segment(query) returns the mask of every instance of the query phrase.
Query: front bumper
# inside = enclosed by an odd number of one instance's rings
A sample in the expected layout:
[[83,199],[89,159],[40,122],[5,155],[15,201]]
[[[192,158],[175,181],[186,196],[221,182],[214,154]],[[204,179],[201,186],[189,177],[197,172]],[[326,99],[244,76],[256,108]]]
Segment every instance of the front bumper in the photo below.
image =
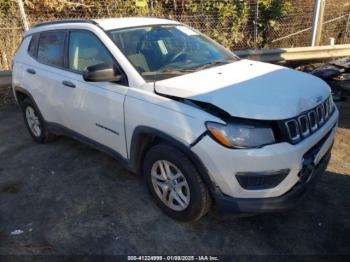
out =
[[235,198],[229,197],[219,193],[215,197],[216,203],[219,209],[229,212],[256,213],[261,213],[276,212],[286,210],[293,208],[304,195],[312,188],[316,181],[325,171],[331,156],[331,147],[328,152],[323,157],[310,173],[309,172],[310,170],[306,167],[300,171],[300,174],[305,172],[308,173],[309,177],[307,180],[298,182],[290,191],[283,195],[278,197],[266,198]]
[[[192,150],[204,164],[211,180],[217,190],[211,190],[219,206],[227,209],[231,209],[244,212],[255,212],[279,210],[291,207],[294,202],[303,195],[306,190],[313,182],[318,175],[315,175],[324,172],[329,160],[330,152],[334,138],[339,112],[336,110],[329,119],[319,130],[309,137],[301,142],[295,145],[290,144],[286,142],[267,146],[257,149],[242,149],[236,150],[223,147],[207,136],[195,145]],[[237,180],[236,175],[241,172],[266,172],[285,169],[290,169],[289,174],[276,186],[272,188],[249,190],[242,187]],[[312,179],[304,178],[306,161],[310,170],[310,164],[316,166]],[[311,160],[309,159],[310,151],[313,151]]]

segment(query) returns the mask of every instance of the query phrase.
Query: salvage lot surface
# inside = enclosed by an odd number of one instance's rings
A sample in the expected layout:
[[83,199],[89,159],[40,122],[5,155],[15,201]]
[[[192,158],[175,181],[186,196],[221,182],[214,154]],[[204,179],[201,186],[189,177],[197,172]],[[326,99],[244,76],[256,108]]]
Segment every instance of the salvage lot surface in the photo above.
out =
[[162,214],[152,201],[141,178],[126,171],[116,160],[85,145],[68,138],[62,138],[50,144],[40,145],[33,142],[26,130],[20,113],[16,106],[5,106],[0,109],[0,254],[102,254],[106,255],[121,254],[273,254],[350,254],[350,101],[339,105],[341,112],[341,117],[330,166],[315,188],[294,211],[278,214],[268,214],[245,218],[219,217],[211,213],[195,224],[177,223]]

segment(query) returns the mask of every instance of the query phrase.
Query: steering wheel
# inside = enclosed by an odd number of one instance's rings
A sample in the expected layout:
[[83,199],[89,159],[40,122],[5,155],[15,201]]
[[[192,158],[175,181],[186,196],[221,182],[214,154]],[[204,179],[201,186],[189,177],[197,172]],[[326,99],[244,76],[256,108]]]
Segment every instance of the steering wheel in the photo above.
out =
[[186,56],[186,54],[183,50],[179,52],[172,57],[169,62],[172,63],[179,59],[181,56]]

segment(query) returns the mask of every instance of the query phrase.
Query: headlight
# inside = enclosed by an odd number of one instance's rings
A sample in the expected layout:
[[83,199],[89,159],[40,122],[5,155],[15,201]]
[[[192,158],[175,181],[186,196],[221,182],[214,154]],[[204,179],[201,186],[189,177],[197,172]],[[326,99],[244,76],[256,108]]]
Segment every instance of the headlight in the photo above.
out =
[[225,125],[213,122],[207,122],[206,126],[212,137],[218,142],[223,145],[227,147],[234,148],[255,148],[260,147],[264,145],[271,144],[275,142],[274,134],[272,128],[263,126],[258,126],[246,124],[234,124],[232,123]]

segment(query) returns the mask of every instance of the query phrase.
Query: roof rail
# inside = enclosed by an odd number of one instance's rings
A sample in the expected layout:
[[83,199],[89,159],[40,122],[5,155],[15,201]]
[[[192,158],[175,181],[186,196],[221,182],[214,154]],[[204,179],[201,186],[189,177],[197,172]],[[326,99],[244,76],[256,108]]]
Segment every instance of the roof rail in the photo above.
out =
[[67,23],[90,23],[96,25],[98,25],[98,23],[93,20],[85,19],[65,19],[63,20],[59,20],[51,21],[47,22],[39,23],[33,26],[32,28],[35,28],[48,25],[60,24]]

